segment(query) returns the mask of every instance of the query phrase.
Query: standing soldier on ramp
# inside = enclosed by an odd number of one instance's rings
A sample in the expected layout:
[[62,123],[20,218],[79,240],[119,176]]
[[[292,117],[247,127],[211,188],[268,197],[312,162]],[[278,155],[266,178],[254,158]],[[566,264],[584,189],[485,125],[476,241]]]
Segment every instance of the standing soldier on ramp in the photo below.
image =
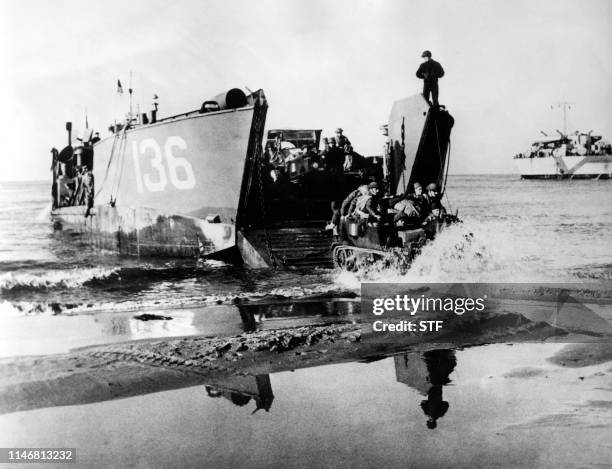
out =
[[416,73],[417,78],[423,79],[423,97],[431,104],[429,97],[431,92],[434,106],[439,106],[438,99],[438,78],[444,77],[444,71],[440,63],[432,59],[432,55],[430,51],[427,50],[422,53],[422,58],[424,58],[424,62],[420,65]]

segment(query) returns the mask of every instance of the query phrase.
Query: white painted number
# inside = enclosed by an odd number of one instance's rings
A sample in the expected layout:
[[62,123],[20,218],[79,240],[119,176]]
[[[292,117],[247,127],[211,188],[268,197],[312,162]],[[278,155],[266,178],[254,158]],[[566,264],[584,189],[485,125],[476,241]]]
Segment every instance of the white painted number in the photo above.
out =
[[[192,166],[186,158],[174,156],[173,147],[182,150],[187,150],[187,144],[180,136],[169,136],[165,143],[163,154],[159,144],[152,138],[142,140],[140,144],[133,142],[133,155],[137,188],[140,193],[146,189],[151,192],[160,192],[165,190],[169,179],[171,184],[178,189],[187,190],[195,187],[195,178]],[[141,156],[149,155],[148,161],[151,171],[143,173],[141,169]]]
[[[190,163],[187,159],[179,157],[175,157],[171,148],[176,147],[182,150],[186,150],[187,148],[186,142],[180,137],[176,136],[172,136],[167,139],[164,147],[170,178],[174,186],[180,189],[192,189],[195,185],[195,179],[192,167]],[[184,176],[184,179],[179,178],[178,170],[181,169]]]
[[142,177],[145,187],[152,192],[157,192],[162,191],[166,188],[167,180],[165,169],[163,165],[163,160],[160,147],[154,139],[146,139],[140,142],[140,154],[145,155],[147,154],[147,150],[151,150],[153,157],[150,161],[150,164],[157,174],[153,177],[148,173],[143,174]]

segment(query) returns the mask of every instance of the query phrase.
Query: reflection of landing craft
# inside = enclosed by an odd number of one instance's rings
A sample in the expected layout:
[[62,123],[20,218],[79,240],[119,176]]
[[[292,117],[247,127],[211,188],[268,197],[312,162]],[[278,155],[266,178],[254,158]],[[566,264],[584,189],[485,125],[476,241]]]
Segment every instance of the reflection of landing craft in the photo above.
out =
[[[443,108],[431,106],[419,95],[397,101],[394,105],[386,128],[388,137],[383,173],[385,193],[384,201],[412,190],[414,183],[426,184],[435,183],[440,189],[439,199],[443,197],[449,161],[450,133],[455,119]],[[401,270],[406,270],[425,244],[434,238],[439,231],[450,224],[458,221],[456,216],[443,213],[413,220],[399,227],[383,213],[381,220],[374,222],[356,219],[343,218],[340,223],[341,242],[333,247],[332,257],[336,267],[353,272],[374,263],[381,263],[385,266],[393,266]]]

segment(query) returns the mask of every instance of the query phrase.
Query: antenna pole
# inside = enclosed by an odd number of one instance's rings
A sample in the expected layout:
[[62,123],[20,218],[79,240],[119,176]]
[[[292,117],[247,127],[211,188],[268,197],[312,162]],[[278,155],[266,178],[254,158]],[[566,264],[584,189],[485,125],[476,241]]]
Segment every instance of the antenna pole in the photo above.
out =
[[129,110],[130,114],[130,120],[132,117],[132,97],[133,93],[132,84],[132,71],[130,71],[129,91],[130,104],[129,102],[130,108]]
[[566,101],[562,101],[560,102],[554,103],[552,107],[562,108],[563,112],[563,134],[567,136],[567,112],[570,108],[571,110],[571,105],[572,103]]

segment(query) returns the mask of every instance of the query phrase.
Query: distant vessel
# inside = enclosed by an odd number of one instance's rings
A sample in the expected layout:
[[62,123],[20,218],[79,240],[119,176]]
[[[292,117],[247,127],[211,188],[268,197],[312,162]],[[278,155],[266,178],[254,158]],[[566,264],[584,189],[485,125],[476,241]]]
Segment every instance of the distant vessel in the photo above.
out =
[[514,159],[522,179],[612,179],[612,147],[599,136],[592,135],[591,132],[587,133],[576,132],[570,136],[559,132],[559,138],[546,138],[535,141],[528,152],[515,155]]
[[567,134],[567,113],[570,108],[570,103],[560,102],[550,107],[558,107],[563,109],[563,132],[556,130],[558,137],[550,137],[542,131],[544,138],[534,141],[527,152],[515,155],[514,159],[522,179],[610,179],[612,175],[612,147],[609,142],[602,140],[602,136],[592,135],[592,130],[586,133],[578,131],[572,134]]

